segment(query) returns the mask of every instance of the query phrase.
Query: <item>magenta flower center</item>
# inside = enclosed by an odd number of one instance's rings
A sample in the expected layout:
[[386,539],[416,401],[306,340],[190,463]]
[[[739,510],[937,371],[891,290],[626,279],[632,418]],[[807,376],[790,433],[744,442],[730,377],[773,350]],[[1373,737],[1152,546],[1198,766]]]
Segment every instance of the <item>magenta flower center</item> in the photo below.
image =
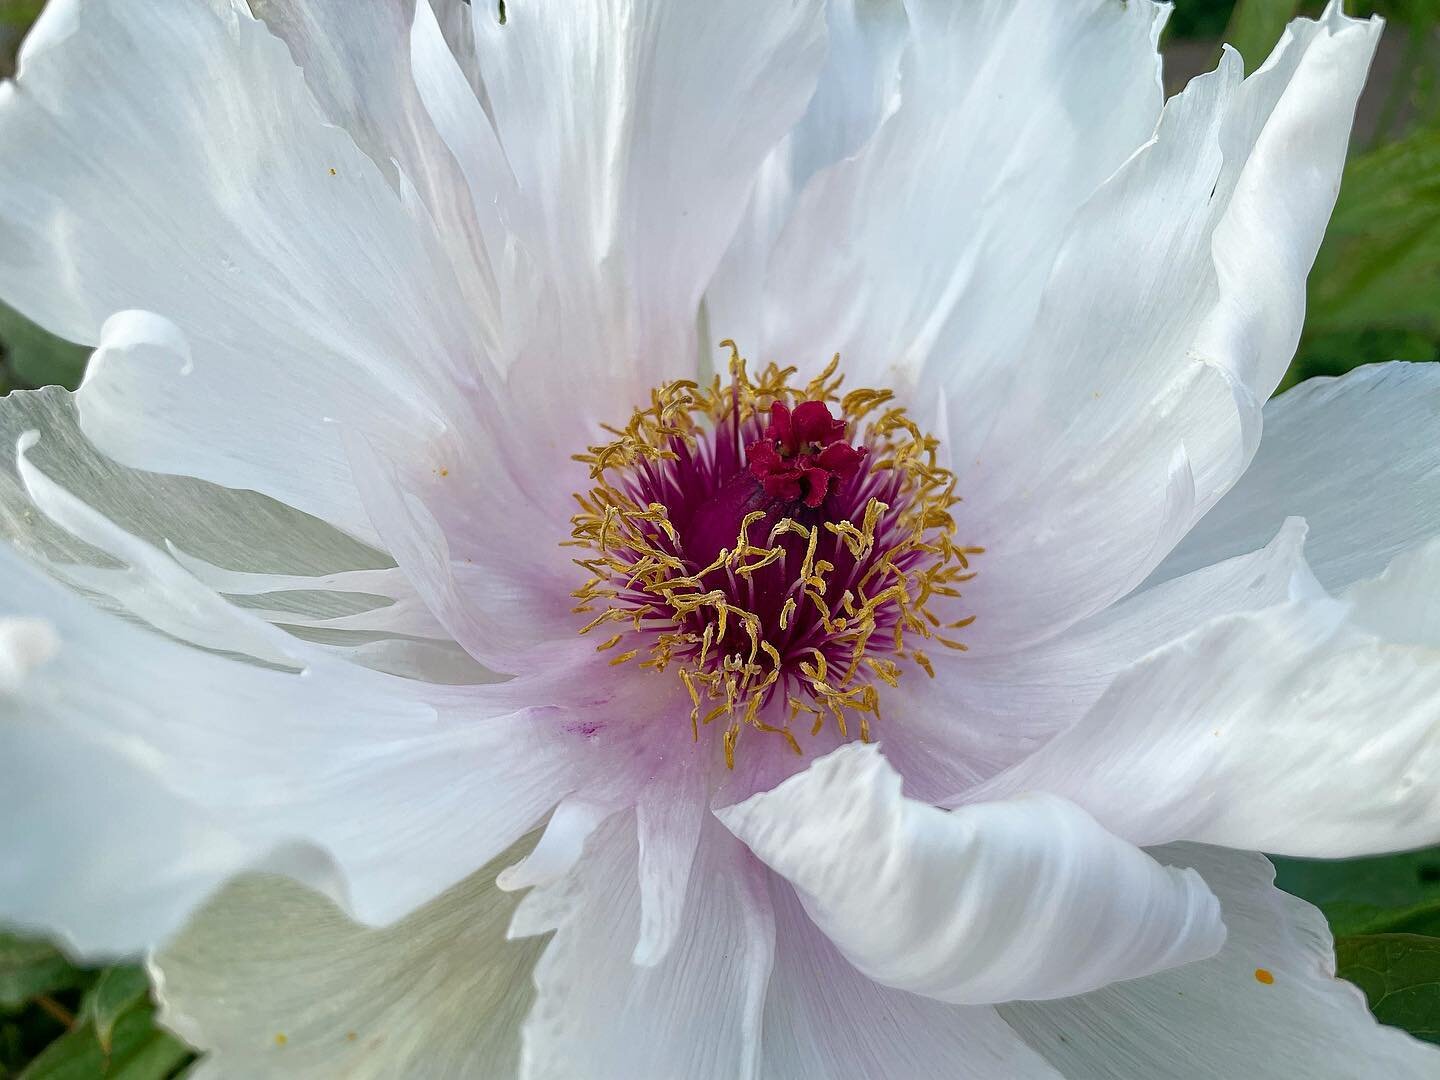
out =
[[595,485],[581,500],[571,544],[590,550],[576,561],[593,575],[575,594],[584,634],[610,628],[598,650],[615,653],[611,662],[676,673],[690,695],[694,733],[722,721],[727,762],[745,727],[781,734],[798,754],[795,723],[815,734],[832,721],[842,736],[868,739],[880,706],[880,685],[895,685],[907,660],[930,673],[929,644],[965,648],[949,634],[974,618],[954,618],[959,584],[972,576],[968,558],[981,550],[954,545],[954,477],[935,463],[935,440],[920,433],[885,391],[858,390],[838,397],[834,366],[800,390],[786,384],[794,369],[769,368],[753,383],[738,360],[730,386],[672,383],[654,392],[651,408],[638,410],[616,440],[579,457],[589,465]]

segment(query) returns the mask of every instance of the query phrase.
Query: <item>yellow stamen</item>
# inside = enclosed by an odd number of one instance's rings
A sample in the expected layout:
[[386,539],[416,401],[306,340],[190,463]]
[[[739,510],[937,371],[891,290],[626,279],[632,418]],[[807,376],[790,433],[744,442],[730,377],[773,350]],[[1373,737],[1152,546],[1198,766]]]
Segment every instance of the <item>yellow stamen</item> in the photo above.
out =
[[[602,653],[616,648],[630,631],[649,630],[649,646],[622,652],[608,662],[616,667],[647,653],[640,666],[663,672],[673,665],[691,701],[690,722],[696,740],[701,727],[725,718],[722,746],[731,767],[742,727],[778,735],[798,754],[803,751],[791,727],[803,712],[813,717],[812,735],[832,716],[842,737],[848,737],[847,717],[857,717],[859,738],[868,742],[879,716],[879,685],[897,687],[905,658],[934,678],[930,657],[906,643],[908,634],[963,652],[966,644],[938,632],[968,628],[975,615],[944,623],[931,601],[960,596],[958,587],[975,575],[970,562],[985,549],[955,544],[955,476],[937,463],[938,440],[922,432],[886,390],[854,389],[840,396],[839,355],[802,388],[790,385],[797,368],[771,364],[752,377],[735,344],[729,340],[729,382],[679,380],[657,387],[623,427],[604,426],[613,439],[573,457],[590,469],[591,489],[577,494],[569,546],[585,549],[586,557],[574,560],[589,577],[573,594],[576,612],[590,617],[579,633],[617,622],[626,625],[596,647]],[[762,543],[750,533],[768,514],[751,511],[741,522],[734,542],[703,568],[687,560],[680,535],[662,502],[637,502],[636,471],[660,469],[723,425],[741,426],[760,418],[775,401],[795,405],[805,400],[834,404],[869,450],[868,469],[893,473],[896,480],[879,485],[888,499],[869,498],[857,520],[823,522],[824,531],[787,517],[775,523]],[[811,647],[797,664],[791,639],[767,641],[761,616],[735,601],[754,587],[755,575],[788,559],[782,540],[789,535],[804,539],[804,552],[778,616],[779,631],[791,633],[803,606],[812,610],[827,635],[826,652]],[[819,550],[824,535],[832,553],[842,548],[855,563],[872,560],[856,581],[832,583],[836,568]],[[788,714],[783,724],[770,724],[761,715],[772,694],[783,694]],[[789,670],[779,646],[792,649]],[[730,591],[714,586],[721,573]]]

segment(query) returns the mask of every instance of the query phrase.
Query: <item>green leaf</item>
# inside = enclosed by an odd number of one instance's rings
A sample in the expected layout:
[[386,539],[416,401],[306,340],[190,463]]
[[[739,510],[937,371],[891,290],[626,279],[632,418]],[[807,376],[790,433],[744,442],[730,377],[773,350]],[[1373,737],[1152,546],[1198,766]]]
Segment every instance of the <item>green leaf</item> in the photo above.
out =
[[113,1031],[118,1019],[130,1009],[148,1001],[149,989],[148,979],[143,969],[137,966],[127,965],[106,968],[82,1000],[81,1018],[92,1022],[101,1047],[108,1052],[111,1048]]
[[5,305],[0,304],[0,360],[4,361],[0,376],[13,387],[20,388],[57,384],[73,389],[80,382],[90,350],[86,347],[69,342],[50,334]]
[[54,947],[45,942],[0,933],[0,1008],[18,1008],[34,997],[76,987],[83,984],[89,976],[74,966]]
[[1277,873],[1277,886],[1318,906],[1326,916],[1336,936],[1387,933],[1440,934],[1440,847],[1416,852],[1369,858],[1329,861],[1272,857]]
[[1425,129],[1375,152],[1354,158],[1347,168],[1336,210],[1310,279],[1307,335],[1374,327],[1404,327],[1440,340],[1440,130]]
[[77,1026],[50,1045],[20,1074],[19,1080],[95,1080],[98,1076],[111,1080],[167,1080],[191,1055],[185,1045],[155,1025],[155,1009],[146,1002],[123,1013],[115,1022],[109,1052],[102,1046],[93,1026],[86,1024]]
[[44,5],[44,0],[0,0],[0,25],[5,25],[26,28],[37,18]]
[[1269,55],[1280,38],[1288,22],[1294,17],[1300,6],[1299,0],[1239,0],[1233,10],[1222,39],[1237,49],[1242,56],[1247,74],[1254,71]]
[[36,1057],[20,1075],[20,1080],[93,1080],[104,1075],[107,1064],[107,1059],[90,1027],[77,1027],[58,1038]]
[[1362,989],[1372,1010],[1380,1021],[1403,1029],[1427,1041],[1440,1042],[1440,939],[1420,935],[1396,933],[1342,937],[1336,941],[1337,971]]

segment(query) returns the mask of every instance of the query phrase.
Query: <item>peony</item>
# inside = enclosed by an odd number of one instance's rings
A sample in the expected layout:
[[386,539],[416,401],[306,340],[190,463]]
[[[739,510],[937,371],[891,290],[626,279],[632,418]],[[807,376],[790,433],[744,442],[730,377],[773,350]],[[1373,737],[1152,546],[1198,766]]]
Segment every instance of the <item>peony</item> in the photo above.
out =
[[149,952],[166,1022],[206,1052],[204,1075],[655,1078],[1424,1076],[1440,1068],[1434,1050],[1373,1022],[1356,990],[1334,979],[1331,937],[1315,909],[1276,890],[1263,852],[1339,857],[1440,841],[1440,541],[1436,370],[1387,364],[1269,398],[1298,340],[1305,278],[1336,193],[1353,108],[1380,27],[1339,13],[1294,23],[1268,62],[1246,79],[1236,53],[1164,103],[1155,44],[1166,9],[1143,1],[882,4],[847,0],[401,2],[52,0],[0,102],[0,295],[52,331],[96,347],[81,390],[16,393],[0,403],[4,591],[0,603],[0,911],[95,957]]

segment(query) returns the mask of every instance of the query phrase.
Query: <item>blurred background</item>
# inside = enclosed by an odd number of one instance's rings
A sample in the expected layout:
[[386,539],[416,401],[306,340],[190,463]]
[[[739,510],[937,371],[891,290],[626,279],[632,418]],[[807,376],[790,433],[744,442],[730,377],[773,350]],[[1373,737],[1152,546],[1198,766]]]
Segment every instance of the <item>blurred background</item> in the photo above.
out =
[[[1388,23],[1358,115],[1339,203],[1309,283],[1309,306],[1303,339],[1281,389],[1312,376],[1335,376],[1361,364],[1390,360],[1440,361],[1440,0],[1349,1],[1350,14],[1381,14]],[[0,1080],[90,1080],[95,1077],[160,1080],[185,1073],[194,1059],[186,1046],[156,1027],[145,972],[135,965],[96,969],[76,966],[48,942],[0,933]],[[1379,1019],[1440,1043],[1440,849],[1404,855],[1339,862],[1276,860],[1279,885],[1322,907],[1336,936],[1339,973],[1361,986]],[[1235,45],[1250,71],[1262,62],[1292,16],[1318,14],[1323,4],[1280,0],[1176,0],[1164,42],[1168,92],[1215,64],[1221,40]],[[83,373],[87,350],[51,336],[0,304],[0,394],[54,383],[74,388]],[[16,50],[44,0],[0,0],[0,79],[13,76]]]

